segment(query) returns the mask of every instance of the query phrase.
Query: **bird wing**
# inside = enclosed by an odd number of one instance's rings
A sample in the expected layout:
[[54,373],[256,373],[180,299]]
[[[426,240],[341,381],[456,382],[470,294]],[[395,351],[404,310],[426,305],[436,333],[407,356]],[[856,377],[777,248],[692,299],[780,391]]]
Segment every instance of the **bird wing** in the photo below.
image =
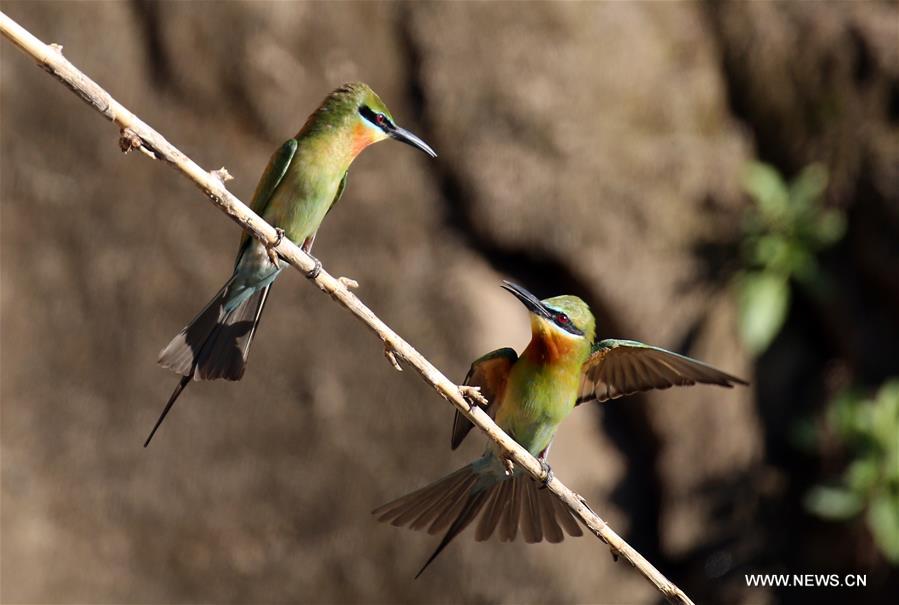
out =
[[[486,410],[492,419],[495,416],[497,402],[505,387],[509,372],[518,357],[517,353],[511,348],[501,348],[485,355],[474,361],[462,384],[480,387],[481,394],[490,402]],[[459,446],[474,425],[461,413],[456,410],[453,424],[451,446],[453,450]]]
[[332,210],[336,204],[341,198],[344,191],[346,187],[348,178],[348,171],[346,171],[339,184],[337,191],[333,200],[326,213],[327,215]]
[[730,388],[735,384],[748,385],[746,381],[723,372],[697,360],[660,348],[644,344],[636,341],[608,339],[594,344],[590,356],[584,366],[584,371],[577,404],[594,400],[601,402],[652,389],[665,389],[675,386],[693,385],[697,383],[717,385]]
[[[272,155],[257,185],[251,204],[251,209],[260,216],[264,214],[275,190],[283,179],[295,155],[298,145],[297,139],[289,139],[279,148]],[[238,259],[250,237],[249,233],[244,230],[239,249]]]

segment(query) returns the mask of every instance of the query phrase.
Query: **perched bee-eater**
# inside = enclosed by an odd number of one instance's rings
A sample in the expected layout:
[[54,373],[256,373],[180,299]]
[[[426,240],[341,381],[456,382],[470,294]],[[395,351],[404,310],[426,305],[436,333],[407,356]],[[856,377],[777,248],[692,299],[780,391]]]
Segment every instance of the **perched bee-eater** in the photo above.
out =
[[[436,158],[436,153],[416,135],[398,126],[384,103],[365,83],[348,83],[333,91],[307,120],[297,135],[286,142],[273,154],[256,188],[251,205],[254,211],[278,230],[279,238],[286,236],[309,253],[321,222],[340,197],[346,185],[349,166],[360,152],[371,144],[390,138],[409,144]],[[182,391],[191,380],[239,380],[243,375],[249,349],[272,284],[285,265],[267,246],[244,232],[241,238],[233,274],[210,302],[160,353],[159,364],[183,376],[146,441],[147,445]],[[322,267],[316,258],[316,267],[306,277],[315,278]]]
[[[663,349],[628,340],[603,340],[594,344],[595,320],[588,306],[578,296],[559,296],[541,301],[522,287],[506,281],[502,287],[516,296],[530,311],[532,339],[519,357],[512,348],[500,348],[473,362],[463,384],[477,387],[489,402],[486,411],[500,427],[541,462],[548,481],[552,474],[545,459],[558,426],[578,404],[593,401],[602,402],[646,390],[699,383],[729,386],[748,383],[696,360]],[[476,541],[488,540],[497,528],[502,541],[514,541],[519,529],[526,543],[562,541],[565,532],[574,537],[583,533],[569,509],[518,466],[508,472],[503,454],[491,440],[480,458],[434,483],[373,510],[378,520],[434,534],[446,530],[443,538],[416,578],[459,533],[481,515],[475,534]],[[451,447],[456,450],[473,426],[458,410],[453,421]]]

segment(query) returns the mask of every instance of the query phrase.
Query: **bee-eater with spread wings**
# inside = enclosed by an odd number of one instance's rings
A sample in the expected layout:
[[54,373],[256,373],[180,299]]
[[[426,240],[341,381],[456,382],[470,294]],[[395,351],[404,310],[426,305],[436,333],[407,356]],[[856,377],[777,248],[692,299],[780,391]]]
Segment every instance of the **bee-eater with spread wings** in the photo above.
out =
[[[279,235],[301,244],[304,251],[309,253],[321,222],[340,197],[346,185],[349,166],[361,151],[372,144],[389,138],[409,144],[436,158],[436,153],[420,138],[397,125],[384,103],[365,83],[348,83],[333,91],[308,119],[297,135],[286,142],[274,153],[258,184],[251,204],[254,211],[278,229]],[[241,238],[233,274],[210,302],[160,353],[159,363],[182,376],[146,442],[146,446],[182,391],[191,380],[239,380],[243,375],[249,349],[272,284],[285,265],[261,242],[244,232]],[[314,278],[320,270],[321,264],[316,260],[316,267],[307,277]]]
[[[501,348],[475,360],[463,384],[478,387],[489,403],[486,411],[498,425],[540,461],[549,477],[551,472],[545,459],[557,428],[577,405],[593,400],[601,402],[647,390],[702,383],[729,387],[746,382],[696,360],[636,341],[607,339],[594,344],[595,320],[588,306],[577,296],[559,296],[541,301],[520,286],[506,282],[502,286],[516,296],[530,311],[532,339],[520,356],[511,348]],[[501,541],[513,541],[520,530],[525,542],[560,542],[565,535],[582,536],[582,531],[569,509],[518,466],[508,475],[503,454],[491,440],[482,457],[430,485],[373,510],[378,520],[434,534],[446,530],[443,538],[416,578],[454,538],[480,515],[475,534],[476,541],[488,540],[497,528]],[[457,410],[454,420],[451,445],[455,450],[474,426]]]

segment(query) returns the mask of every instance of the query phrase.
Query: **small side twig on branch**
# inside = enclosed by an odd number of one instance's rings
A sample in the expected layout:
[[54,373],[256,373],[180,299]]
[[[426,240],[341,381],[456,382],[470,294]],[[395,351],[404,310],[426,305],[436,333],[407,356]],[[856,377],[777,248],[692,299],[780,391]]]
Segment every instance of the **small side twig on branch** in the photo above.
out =
[[[61,81],[102,115],[120,127],[123,150],[139,149],[150,157],[166,162],[187,176],[223,211],[245,230],[265,244],[279,244],[273,248],[281,258],[305,275],[316,267],[315,262],[296,245],[286,238],[279,240],[276,229],[264,221],[224,187],[227,172],[215,174],[203,169],[117,101],[107,92],[63,57],[61,45],[46,45],[0,11],[0,32],[21,49],[36,60],[39,66]],[[348,310],[384,342],[385,353],[396,368],[402,370],[396,358],[401,358],[418,372],[421,378],[452,404],[504,451],[511,462],[518,465],[538,480],[543,480],[543,471],[539,462],[495,424],[479,406],[471,406],[459,386],[451,381],[364,305],[349,289],[355,283],[345,278],[336,278],[323,270],[313,279],[317,286]],[[672,603],[693,605],[688,596],[662,574],[606,524],[586,503],[583,498],[568,488],[558,478],[551,478],[546,487],[569,507],[576,517],[609,547],[614,557],[620,556],[630,563]]]

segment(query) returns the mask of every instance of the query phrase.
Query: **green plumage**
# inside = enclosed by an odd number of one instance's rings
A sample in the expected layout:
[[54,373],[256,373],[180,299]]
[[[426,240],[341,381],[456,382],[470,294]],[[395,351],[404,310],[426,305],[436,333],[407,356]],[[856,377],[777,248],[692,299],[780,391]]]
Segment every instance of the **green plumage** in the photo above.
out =
[[[319,226],[345,189],[350,164],[363,149],[376,142],[390,138],[415,146],[433,157],[433,150],[413,134],[397,126],[385,105],[369,87],[362,83],[349,83],[332,92],[310,116],[297,135],[283,144],[274,152],[257,185],[251,204],[253,210],[309,253]],[[241,236],[233,274],[214,298],[160,353],[159,363],[183,376],[171,396],[145,445],[149,442],[161,422],[190,380],[226,379],[237,380],[243,376],[250,347],[271,286],[285,265],[270,254],[266,246],[244,232]]]
[[[746,382],[693,359],[634,341],[604,340],[594,345],[595,319],[585,302],[575,296],[560,296],[541,301],[522,288],[508,283],[503,286],[519,298],[531,313],[532,339],[520,356],[508,348],[498,349],[474,361],[464,384],[478,387],[489,402],[486,411],[501,428],[544,464],[557,428],[577,404],[590,400],[603,401],[638,391],[699,383],[715,384],[727,387]],[[375,509],[378,520],[435,533],[446,530],[443,538],[419,574],[432,562],[447,544],[480,516],[475,535],[477,541],[488,539],[497,529],[502,540],[514,540],[519,530],[526,542],[561,541],[565,533],[574,537],[582,533],[568,509],[517,467],[508,475],[502,452],[490,441],[481,458],[426,487]],[[451,444],[454,450],[470,431],[472,424],[458,411],[454,420]]]

